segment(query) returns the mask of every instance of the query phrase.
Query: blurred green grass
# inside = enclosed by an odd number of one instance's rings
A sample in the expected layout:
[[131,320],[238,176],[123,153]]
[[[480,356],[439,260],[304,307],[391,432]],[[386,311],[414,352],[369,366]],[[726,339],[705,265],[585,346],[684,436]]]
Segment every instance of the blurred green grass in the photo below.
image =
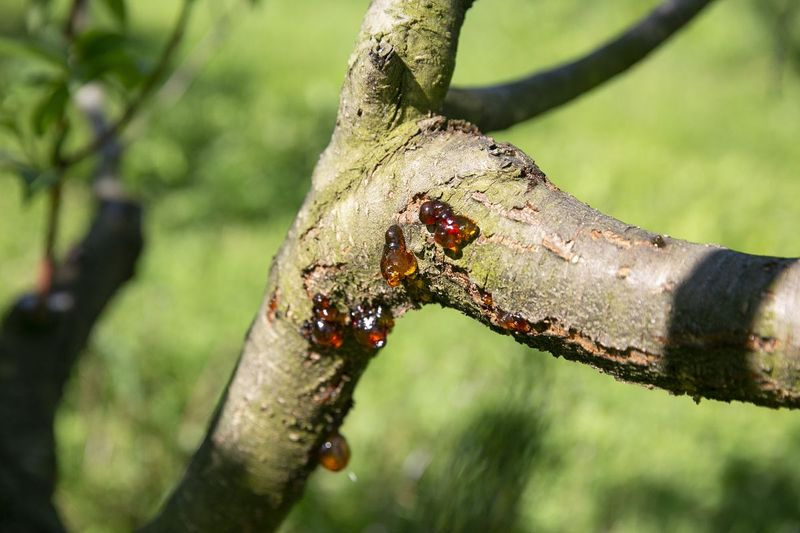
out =
[[[450,311],[431,308],[401,318],[388,344],[359,384],[355,407],[342,428],[355,454],[346,474],[314,473],[304,499],[284,526],[284,531],[654,531],[788,531],[800,528],[800,419],[793,413],[688,399],[617,382],[590,369],[523,348]],[[71,528],[79,532],[126,531],[147,518],[177,479],[197,442],[236,358],[245,331],[260,300],[267,268],[302,198],[310,172],[329,136],[347,60],[367,2],[264,1],[258,9],[239,11],[230,34],[177,105],[157,110],[125,155],[125,180],[146,200],[148,245],[137,276],[106,315],[71,383],[57,422],[61,479],[57,499]],[[681,35],[634,71],[559,111],[496,136],[526,150],[556,184],[587,203],[627,222],[687,240],[715,242],[751,253],[799,256],[800,242],[795,222],[800,219],[800,79],[786,75],[777,97],[770,34],[753,14],[753,0],[727,0],[714,6]],[[499,81],[570,57],[620,29],[655,3],[622,0],[606,3],[483,0],[470,9],[460,45],[455,84]],[[0,302],[30,286],[42,230],[42,200],[23,205],[12,177],[0,176]],[[130,4],[133,29],[151,44],[164,37],[177,3],[142,0]],[[66,199],[65,243],[77,238],[87,218],[87,194],[76,183]],[[222,3],[202,2],[192,25],[187,50],[218,20]]]

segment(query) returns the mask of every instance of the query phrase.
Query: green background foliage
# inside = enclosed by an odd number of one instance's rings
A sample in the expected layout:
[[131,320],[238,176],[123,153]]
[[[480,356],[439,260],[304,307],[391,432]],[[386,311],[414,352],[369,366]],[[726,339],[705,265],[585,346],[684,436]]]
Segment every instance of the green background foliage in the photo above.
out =
[[[136,277],[105,316],[69,386],[56,424],[61,478],[56,497],[69,525],[78,532],[126,531],[152,514],[175,481],[201,437],[259,302],[269,264],[308,185],[310,172],[332,129],[339,88],[367,1],[271,0],[250,8],[247,2],[199,2],[182,54],[203,64],[191,86],[170,88],[128,139],[123,172],[126,185],[146,202],[147,248]],[[316,472],[283,531],[680,531],[786,531],[800,528],[800,420],[796,413],[689,399],[620,383],[593,370],[520,347],[456,313],[433,307],[403,317],[356,391],[356,405],[343,427],[354,454],[346,473]],[[800,80],[794,75],[778,76],[773,31],[750,0],[727,0],[712,7],[686,31],[634,71],[561,110],[496,136],[529,152],[554,183],[593,206],[624,221],[684,239],[716,243],[757,254],[800,256],[800,238],[795,228],[800,216]],[[608,37],[655,4],[631,0],[597,3],[577,1],[481,0],[469,11],[460,46],[455,83],[495,82],[570,58]],[[0,302],[32,286],[43,229],[43,197],[23,204],[17,178],[0,173]],[[177,1],[128,1],[127,24],[145,50],[158,50],[178,9]],[[87,163],[76,168],[65,199],[64,244],[78,237],[90,214],[90,199],[79,178],[91,170]],[[15,33],[23,1],[15,0],[0,7],[2,32]],[[226,24],[224,41],[209,36],[209,27]],[[0,77],[10,81],[10,63],[0,58]]]

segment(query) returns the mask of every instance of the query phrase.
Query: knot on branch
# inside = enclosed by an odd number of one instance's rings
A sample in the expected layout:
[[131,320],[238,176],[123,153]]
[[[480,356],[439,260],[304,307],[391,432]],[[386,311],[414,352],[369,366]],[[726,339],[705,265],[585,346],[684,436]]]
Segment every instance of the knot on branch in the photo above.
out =
[[382,72],[389,72],[393,66],[395,67],[402,64],[397,55],[393,46],[389,43],[378,38],[377,38],[370,50],[368,55],[375,69]]

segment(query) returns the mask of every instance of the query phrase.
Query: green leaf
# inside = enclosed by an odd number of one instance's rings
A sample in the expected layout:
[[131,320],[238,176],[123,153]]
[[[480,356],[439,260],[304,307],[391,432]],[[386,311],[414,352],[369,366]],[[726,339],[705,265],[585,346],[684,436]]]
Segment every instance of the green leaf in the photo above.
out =
[[106,7],[120,26],[125,26],[127,19],[127,9],[124,0],[102,0]]
[[37,135],[42,135],[49,127],[54,122],[62,117],[69,99],[69,93],[66,82],[62,81],[55,84],[50,92],[46,95],[35,109],[33,114],[32,121],[33,129]]
[[0,169],[10,169],[17,172],[26,165],[12,155],[0,149]]
[[132,87],[144,80],[145,74],[128,48],[128,41],[121,33],[102,30],[93,30],[80,35],[75,43],[75,61],[73,75],[82,83],[110,75],[115,76],[125,87]]
[[58,174],[53,168],[41,170],[24,164],[15,165],[16,175],[20,178],[23,189],[23,198],[26,202],[32,199],[36,193],[51,187],[58,181]]
[[77,36],[74,44],[76,53],[80,58],[87,59],[113,51],[113,50],[122,49],[126,42],[124,35],[122,33],[115,31],[95,29],[84,32]]
[[13,38],[0,36],[0,53],[2,53],[39,61],[63,70],[67,70],[67,56],[66,51],[55,46],[50,45],[44,42],[21,38]]

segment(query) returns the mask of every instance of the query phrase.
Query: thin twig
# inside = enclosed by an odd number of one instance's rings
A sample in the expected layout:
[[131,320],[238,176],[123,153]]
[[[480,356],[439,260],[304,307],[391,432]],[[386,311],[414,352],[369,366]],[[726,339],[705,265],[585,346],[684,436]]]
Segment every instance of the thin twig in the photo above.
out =
[[197,78],[200,72],[209,61],[220,43],[229,36],[234,22],[241,22],[243,18],[233,16],[236,11],[246,6],[245,0],[237,0],[228,5],[222,13],[213,15],[215,22],[187,53],[179,66],[175,68],[153,96],[152,102],[144,112],[140,113],[138,117],[128,129],[129,135],[137,136],[157,108],[171,108],[179,102]]
[[85,8],[88,0],[74,0],[71,5],[69,14],[64,24],[63,33],[69,43],[74,39],[79,27],[82,25],[82,20],[85,15]]
[[449,117],[469,120],[485,132],[501,130],[535,117],[575,99],[632,67],[665,42],[714,0],[665,0],[661,5],[618,36],[581,58],[511,82],[491,86],[466,88],[451,88],[444,103],[444,114]]
[[56,262],[56,254],[55,250],[58,237],[62,200],[63,180],[65,169],[60,163],[62,150],[69,128],[68,119],[62,115],[57,124],[57,131],[51,154],[51,162],[56,174],[56,180],[49,190],[49,199],[44,241],[42,262],[40,266],[40,273],[38,283],[38,293],[40,297],[40,305],[42,305],[51,288]]
[[[56,180],[49,190],[49,198],[42,257],[38,282],[39,307],[43,308],[47,296],[51,289],[56,263],[55,251],[58,235],[62,197],[63,181],[66,168],[63,164],[62,150],[69,131],[69,123],[66,113],[66,109],[62,107],[61,114],[56,123],[56,133],[50,156],[50,161],[56,173]],[[79,30],[87,4],[87,0],[74,0],[71,4],[69,13],[63,28],[63,33],[67,43],[72,44]]]
[[66,156],[62,161],[65,168],[73,165],[96,152],[105,143],[112,137],[117,136],[127,126],[156,87],[168,68],[170,61],[182,40],[194,0],[184,0],[181,10],[171,35],[163,50],[156,66],[144,82],[137,96],[129,102],[119,119],[108,128],[102,136],[96,138],[85,146]]

